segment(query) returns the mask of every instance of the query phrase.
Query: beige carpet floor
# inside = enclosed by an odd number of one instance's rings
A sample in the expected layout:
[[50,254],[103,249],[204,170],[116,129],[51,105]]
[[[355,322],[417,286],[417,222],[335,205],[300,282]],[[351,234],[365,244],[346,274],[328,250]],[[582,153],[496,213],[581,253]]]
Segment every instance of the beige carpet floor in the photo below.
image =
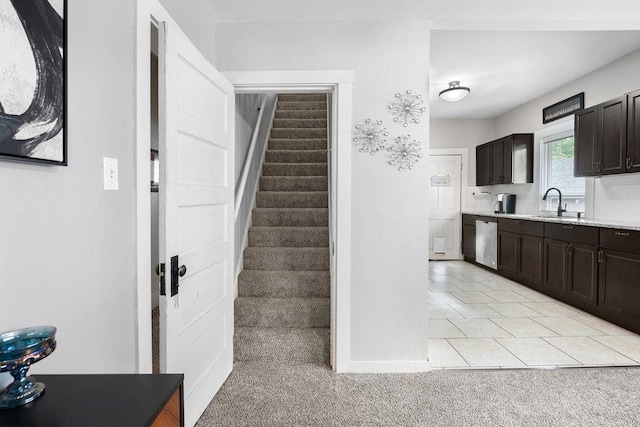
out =
[[236,362],[233,372],[211,403],[197,424],[201,427],[208,426],[636,426],[640,425],[640,369],[635,367],[489,370],[440,370],[418,374],[335,374],[325,366],[314,364],[276,364],[260,362]]

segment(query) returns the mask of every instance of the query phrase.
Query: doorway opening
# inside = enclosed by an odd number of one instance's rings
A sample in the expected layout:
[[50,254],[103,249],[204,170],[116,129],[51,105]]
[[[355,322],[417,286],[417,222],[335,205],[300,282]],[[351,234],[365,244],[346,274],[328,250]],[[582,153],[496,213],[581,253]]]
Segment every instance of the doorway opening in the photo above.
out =
[[431,175],[429,191],[429,260],[459,260],[461,255],[461,237],[460,233],[461,225],[462,156],[458,154],[444,155],[430,154],[429,158]]
[[330,92],[279,92],[275,94],[246,93],[236,95],[236,244],[236,264],[241,271],[237,278],[238,296],[235,302],[234,360],[239,361],[257,361],[266,360],[289,363],[329,364],[330,290],[330,237],[329,172],[331,142],[328,125],[331,121]]
[[151,255],[150,273],[151,281],[150,286],[152,333],[152,373],[159,373],[160,348],[159,343],[160,329],[159,314],[159,277],[157,269],[159,265],[159,197],[158,192],[159,172],[158,168],[159,156],[159,125],[158,50],[158,27],[152,22],[150,26],[150,40],[151,44],[150,59],[150,145],[151,149],[150,158],[150,176],[151,188],[150,201]]
[[[351,138],[351,99],[354,76],[352,71],[285,71],[273,72],[265,71],[224,73],[235,87],[236,94],[247,93],[331,93],[329,106],[331,119],[328,124],[329,138],[332,142],[328,163],[329,189],[330,266],[331,270],[330,299],[330,364],[334,371],[345,372],[350,370],[350,279],[351,257],[350,240],[351,210],[350,206],[351,194],[350,172],[351,168],[351,146],[348,142]],[[336,143],[342,140],[346,143]]]

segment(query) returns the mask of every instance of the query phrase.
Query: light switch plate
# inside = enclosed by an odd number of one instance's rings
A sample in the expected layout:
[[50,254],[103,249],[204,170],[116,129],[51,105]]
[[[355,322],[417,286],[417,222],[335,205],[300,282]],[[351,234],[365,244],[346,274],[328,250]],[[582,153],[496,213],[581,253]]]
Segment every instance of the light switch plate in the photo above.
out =
[[118,159],[105,157],[103,159],[104,183],[104,190],[119,190],[118,179]]

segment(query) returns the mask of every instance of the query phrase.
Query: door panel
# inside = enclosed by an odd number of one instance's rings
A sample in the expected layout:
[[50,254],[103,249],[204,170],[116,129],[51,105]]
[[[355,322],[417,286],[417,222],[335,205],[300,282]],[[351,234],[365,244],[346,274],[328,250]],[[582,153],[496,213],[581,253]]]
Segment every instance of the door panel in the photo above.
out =
[[602,105],[600,118],[601,126],[598,144],[601,160],[597,170],[602,174],[620,173],[625,171],[626,147],[626,95],[610,101]]
[[494,184],[503,183],[503,161],[504,153],[503,146],[504,148],[503,139],[499,139],[501,140],[494,141],[490,143],[491,149],[491,183]]
[[640,172],[640,90],[628,93],[627,141],[627,159],[626,163],[628,172]]
[[569,266],[568,286],[567,290],[570,297],[588,302],[594,306],[596,305],[598,272],[597,253],[597,246],[582,245],[571,243],[569,246],[569,259],[568,268]]
[[544,273],[543,286],[546,288],[563,293],[566,291],[566,284],[567,272],[566,268],[567,264],[565,253],[567,245],[565,242],[549,239],[544,239]]
[[518,235],[513,233],[502,231],[498,231],[498,269],[504,274],[512,278],[516,277],[518,271],[517,266],[518,239]]
[[592,176],[596,174],[594,168],[597,134],[596,132],[598,111],[594,106],[576,113],[575,118],[575,125],[574,173],[575,176]]
[[159,62],[160,92],[160,125],[161,177],[159,189],[160,201],[160,260],[165,263],[167,274],[171,276],[171,258],[177,255],[186,269],[179,281],[178,294],[161,296],[160,372],[184,373],[185,425],[194,425],[232,369],[233,305],[233,189],[230,185],[233,181],[233,137],[234,99],[233,88],[200,54],[184,35],[167,23],[161,22],[159,26],[160,42]]
[[640,321],[640,304],[636,303],[640,300],[640,284],[638,280],[640,276],[640,256],[607,250],[602,251],[599,275],[599,305],[618,313],[631,318],[635,321]]
[[519,264],[519,276],[528,284],[533,287],[540,287],[542,284],[543,264],[543,238],[537,237],[522,235],[520,238],[518,262]]
[[431,155],[429,160],[431,175],[436,178],[449,179],[449,184],[438,185],[437,180],[432,179],[429,189],[429,236],[430,259],[449,259],[456,260],[460,259],[460,229],[460,192],[461,170],[461,156],[457,155]]

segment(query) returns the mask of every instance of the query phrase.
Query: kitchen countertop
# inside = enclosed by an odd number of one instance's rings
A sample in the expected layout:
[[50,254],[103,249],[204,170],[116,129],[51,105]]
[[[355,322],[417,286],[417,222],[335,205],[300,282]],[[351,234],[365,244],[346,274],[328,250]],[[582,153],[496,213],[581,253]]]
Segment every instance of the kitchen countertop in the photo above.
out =
[[558,223],[577,224],[587,226],[633,230],[640,231],[640,222],[628,222],[590,219],[571,217],[561,217],[540,215],[528,214],[501,214],[482,212],[463,211],[462,214],[485,216],[489,217],[527,220]]

